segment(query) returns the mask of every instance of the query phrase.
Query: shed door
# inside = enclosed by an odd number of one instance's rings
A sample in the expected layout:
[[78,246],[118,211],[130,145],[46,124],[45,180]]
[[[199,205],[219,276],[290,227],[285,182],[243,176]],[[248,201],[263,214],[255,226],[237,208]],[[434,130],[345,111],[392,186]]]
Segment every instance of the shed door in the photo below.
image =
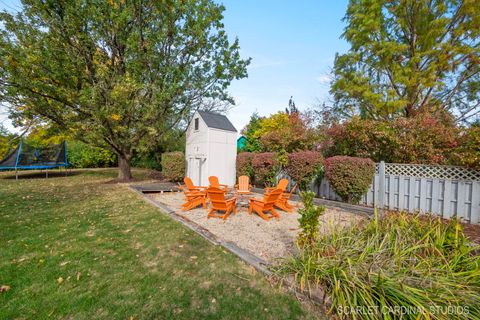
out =
[[195,185],[201,186],[203,181],[202,180],[202,170],[204,170],[203,165],[205,161],[199,158],[192,158],[190,159],[189,160],[189,173],[190,177]]

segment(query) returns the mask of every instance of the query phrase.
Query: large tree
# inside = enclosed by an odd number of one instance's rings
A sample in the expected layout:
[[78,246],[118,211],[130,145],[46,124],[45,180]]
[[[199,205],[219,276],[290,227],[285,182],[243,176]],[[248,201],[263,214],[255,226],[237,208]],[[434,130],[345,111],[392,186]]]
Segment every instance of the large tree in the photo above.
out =
[[344,20],[347,24],[343,37],[352,46],[346,54],[336,55],[331,91],[335,100],[335,110],[345,116],[359,114],[365,118],[388,119],[400,116],[405,117],[412,117],[420,113],[432,113],[446,111],[452,114],[460,121],[467,120],[480,112],[480,17],[478,0],[351,0]]
[[222,21],[223,7],[210,0],[131,0],[115,1],[93,0],[23,0],[23,11],[13,15],[3,12],[0,17],[0,101],[11,105],[12,117],[17,120],[38,118],[66,129],[83,140],[101,147],[107,147],[119,156],[119,179],[131,179],[130,161],[137,150],[152,141],[159,141],[206,100],[233,101],[226,91],[232,79],[246,78],[246,67],[250,61],[240,58],[238,40],[229,43]]

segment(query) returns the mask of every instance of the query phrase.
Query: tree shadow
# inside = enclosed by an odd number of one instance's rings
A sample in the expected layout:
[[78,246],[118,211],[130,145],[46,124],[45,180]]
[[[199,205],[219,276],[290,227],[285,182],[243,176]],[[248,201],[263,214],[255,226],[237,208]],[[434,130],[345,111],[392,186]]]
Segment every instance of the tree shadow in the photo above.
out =
[[[43,179],[47,178],[47,171],[40,171],[34,170],[36,171],[18,171],[18,180],[25,179],[39,179],[43,178]],[[73,176],[81,174],[83,172],[77,170],[73,171],[55,170],[48,170],[48,178],[58,178],[63,177],[67,178]],[[16,176],[14,171],[11,171],[0,174],[0,179],[7,180],[16,180]]]

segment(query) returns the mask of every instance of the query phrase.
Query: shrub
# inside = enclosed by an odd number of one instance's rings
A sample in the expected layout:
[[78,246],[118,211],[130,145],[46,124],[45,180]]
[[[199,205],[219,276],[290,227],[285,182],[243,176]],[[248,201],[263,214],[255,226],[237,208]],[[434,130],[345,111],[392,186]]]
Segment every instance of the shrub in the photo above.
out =
[[171,152],[163,153],[161,157],[162,172],[165,177],[171,181],[180,181],[183,179],[185,172],[185,157],[183,153],[179,151]]
[[460,143],[459,147],[455,151],[455,159],[457,164],[467,166],[476,170],[480,170],[480,126],[472,126],[464,131],[460,139]]
[[153,154],[138,154],[132,159],[132,163],[131,163],[133,167],[144,168],[148,169],[161,170],[161,159],[157,159],[159,157]]
[[301,192],[301,197],[304,207],[297,212],[301,215],[298,220],[302,230],[299,234],[297,238],[297,244],[301,247],[309,246],[313,244],[318,237],[319,229],[318,227],[319,223],[319,218],[323,213],[325,209],[323,206],[316,206],[312,203],[315,196],[315,193],[311,191]]
[[259,153],[255,154],[252,160],[252,166],[254,171],[255,179],[255,183],[262,183],[265,185],[271,185],[275,183],[275,180],[278,169],[278,162],[276,158],[276,154],[272,152],[267,152],[263,153]]
[[68,160],[71,165],[76,168],[87,168],[108,167],[117,166],[117,156],[112,152],[106,149],[101,148],[92,146],[79,141],[67,141]]
[[322,171],[323,159],[320,152],[310,151],[301,151],[288,154],[288,162],[286,166],[287,173],[294,181],[298,183],[301,190],[306,190],[313,179],[319,175]]
[[250,152],[242,152],[238,154],[237,153],[236,166],[236,171],[237,177],[244,175],[248,176],[253,182],[254,176],[254,172],[252,164],[252,161],[255,154]]
[[[325,292],[327,297],[331,302],[331,312],[344,319],[344,309],[356,307],[362,310],[377,310],[378,312],[360,314],[359,319],[451,319],[455,318],[472,319],[480,319],[480,279],[479,272],[480,258],[478,254],[479,246],[468,242],[458,221],[443,222],[440,218],[403,213],[388,214],[381,220],[377,216],[368,223],[360,223],[350,227],[334,229],[320,237],[316,243],[296,256],[285,261],[278,268],[278,272],[291,276],[298,281],[302,288],[320,286]],[[468,312],[448,316],[439,312],[448,308],[466,311],[468,305]],[[402,308],[409,310],[416,310],[423,313],[409,312],[401,315],[393,312]]]
[[325,174],[329,182],[337,194],[344,201],[351,203],[357,203],[361,199],[362,195],[366,193],[372,181],[375,169],[375,164],[372,160],[365,158],[359,158],[344,156],[337,156],[325,159],[324,164],[325,170]]
[[326,139],[321,147],[325,156],[343,155],[369,158],[377,162],[381,161],[399,163],[451,164],[452,152],[458,143],[459,131],[453,122],[447,117],[443,119],[432,118],[431,116],[420,115],[414,118],[400,118],[389,121],[365,120],[355,117],[351,121],[340,124],[335,124],[326,130]]

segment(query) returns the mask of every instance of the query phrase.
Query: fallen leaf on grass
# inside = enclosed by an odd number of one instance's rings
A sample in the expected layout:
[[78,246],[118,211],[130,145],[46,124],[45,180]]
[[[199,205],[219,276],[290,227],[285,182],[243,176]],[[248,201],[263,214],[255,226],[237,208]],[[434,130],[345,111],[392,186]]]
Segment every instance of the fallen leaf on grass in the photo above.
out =
[[7,285],[1,285],[0,288],[0,292],[5,292],[11,289],[11,287]]
[[191,256],[190,259],[194,260],[198,258],[197,256]]
[[57,280],[58,285],[59,284],[63,283],[64,280],[63,277],[59,277]]

